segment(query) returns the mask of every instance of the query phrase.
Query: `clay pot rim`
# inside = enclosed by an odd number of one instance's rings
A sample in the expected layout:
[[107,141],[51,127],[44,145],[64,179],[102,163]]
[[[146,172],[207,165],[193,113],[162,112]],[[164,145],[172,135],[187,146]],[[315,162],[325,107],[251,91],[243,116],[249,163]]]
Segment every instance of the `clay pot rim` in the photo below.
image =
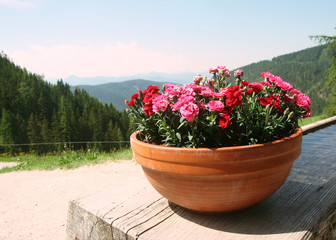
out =
[[187,151],[195,151],[193,150],[202,151],[223,151],[223,150],[227,151],[231,151],[239,149],[253,149],[262,148],[266,146],[272,146],[283,143],[284,142],[293,139],[297,138],[300,134],[301,136],[303,132],[301,127],[298,127],[293,134],[287,137],[270,142],[259,144],[250,145],[234,146],[227,147],[213,148],[194,148],[174,147],[166,146],[162,145],[158,145],[147,143],[142,141],[137,138],[139,131],[136,131],[132,133],[130,137],[131,141],[137,144],[145,146],[149,146],[152,148],[156,148],[160,149],[164,148],[172,150]]

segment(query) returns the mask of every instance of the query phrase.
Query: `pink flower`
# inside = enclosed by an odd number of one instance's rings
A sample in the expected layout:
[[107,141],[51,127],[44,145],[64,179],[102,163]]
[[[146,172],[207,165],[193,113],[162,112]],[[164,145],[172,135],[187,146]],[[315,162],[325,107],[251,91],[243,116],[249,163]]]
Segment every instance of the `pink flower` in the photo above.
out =
[[199,74],[197,74],[194,79],[194,84],[199,85],[200,83],[203,79],[203,77]]
[[229,70],[230,69],[228,69],[224,66],[217,66],[218,73],[223,76],[226,77],[230,77]]
[[190,103],[196,103],[196,99],[194,97],[190,96],[181,96],[178,100],[173,106],[172,110],[175,111],[178,109],[179,109],[183,106]]
[[165,94],[161,94],[163,95],[158,96],[155,98],[154,98],[152,102],[153,102],[153,111],[156,113],[160,112],[160,111],[164,112],[168,106],[169,104],[168,96]]
[[192,88],[195,93],[197,92],[201,92],[202,90],[206,88],[206,87],[194,84],[186,84],[185,87]]
[[295,95],[304,94],[302,92],[296,89],[293,89],[289,92],[293,95]]
[[262,81],[261,83],[260,81],[260,84],[266,86],[271,87],[273,86],[269,83],[271,82],[266,81]]
[[176,85],[169,83],[165,83],[164,85],[165,89],[174,87]]
[[212,97],[213,95],[213,91],[208,87],[206,87],[201,91],[200,95],[201,95],[205,97]]
[[224,71],[228,70],[226,67],[221,65],[222,66],[217,66],[218,71]]
[[165,87],[165,94],[166,94],[170,97],[168,98],[173,98],[175,96],[179,95],[182,91],[182,87],[178,85],[169,84],[169,85],[168,84],[164,85]]
[[234,74],[235,77],[242,76],[244,75],[244,73],[242,69],[239,69],[235,71]]
[[293,88],[293,86],[287,82],[283,81],[280,77],[276,76],[277,77],[270,78],[269,80],[274,83],[274,84],[282,89],[282,90],[287,91],[291,91]]
[[189,102],[189,103],[182,106],[180,110],[181,115],[189,122],[191,122],[195,120],[196,116],[198,116],[199,112],[199,107],[194,103]]
[[207,105],[206,103],[207,108],[211,111],[215,111],[222,112],[224,109],[224,105],[221,101],[217,100],[214,100],[210,101]]
[[213,92],[212,96],[213,94],[213,97],[218,98],[223,98],[224,97],[224,93],[219,92],[217,93],[218,92]]
[[206,109],[206,105],[202,102],[197,102],[198,107],[201,109]]
[[218,71],[217,67],[211,67],[209,70],[210,75],[211,74],[218,73]]
[[187,86],[183,86],[181,89],[181,90],[180,94],[190,96],[194,96],[197,94],[195,93],[193,88]]
[[207,83],[211,86],[215,84],[216,82],[214,79],[210,78],[207,80]]
[[303,107],[307,110],[309,110],[311,105],[311,101],[309,97],[307,95],[303,94],[297,94],[299,95],[295,95],[296,104],[301,107]]
[[272,73],[268,72],[263,72],[262,74],[261,72],[261,77],[262,77],[266,79],[271,77],[275,77],[274,76]]
[[219,91],[219,93],[223,93],[221,94],[225,95],[227,91],[227,88],[223,87],[225,88],[221,88]]
[[308,113],[305,113],[302,117],[302,118],[306,118],[311,116],[311,109],[310,109],[306,112]]

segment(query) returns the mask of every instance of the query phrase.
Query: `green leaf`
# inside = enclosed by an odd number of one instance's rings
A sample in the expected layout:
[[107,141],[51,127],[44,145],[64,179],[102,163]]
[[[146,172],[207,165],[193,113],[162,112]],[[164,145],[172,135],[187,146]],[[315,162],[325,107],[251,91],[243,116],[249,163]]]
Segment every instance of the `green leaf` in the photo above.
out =
[[182,137],[181,139],[181,135],[178,131],[176,134],[176,136],[181,143]]

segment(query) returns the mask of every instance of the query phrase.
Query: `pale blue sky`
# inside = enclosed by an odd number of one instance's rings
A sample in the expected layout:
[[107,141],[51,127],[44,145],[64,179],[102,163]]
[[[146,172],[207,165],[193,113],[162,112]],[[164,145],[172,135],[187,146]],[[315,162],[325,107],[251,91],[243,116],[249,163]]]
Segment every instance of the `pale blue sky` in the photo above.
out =
[[317,45],[317,43],[309,39],[309,35],[335,35],[336,19],[336,0],[322,0],[318,1],[304,0],[261,1],[225,0],[220,1],[214,0],[171,0],[167,1],[151,0],[126,0],[122,1],[106,0],[89,1],[83,0],[0,0],[0,51],[4,51],[14,62],[35,73],[42,74],[48,79],[63,78],[73,75],[84,77],[133,75],[138,73],[157,72],[176,73],[188,71],[198,73],[214,65],[224,65],[231,69],[255,62]]

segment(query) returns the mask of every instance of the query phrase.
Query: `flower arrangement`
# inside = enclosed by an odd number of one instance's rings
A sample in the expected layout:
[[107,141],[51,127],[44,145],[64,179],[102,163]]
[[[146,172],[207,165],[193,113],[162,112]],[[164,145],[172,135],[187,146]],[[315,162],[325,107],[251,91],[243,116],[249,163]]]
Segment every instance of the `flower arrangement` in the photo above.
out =
[[237,70],[233,73],[237,80],[234,85],[227,83],[226,78],[230,77],[229,70],[224,66],[209,68],[209,73],[214,75],[211,79],[198,74],[194,79],[193,83],[182,85],[164,84],[161,94],[158,86],[150,86],[145,90],[134,94],[129,101],[125,100],[126,104],[131,108],[130,115],[139,133],[139,139],[149,143],[170,146],[196,148],[202,147],[211,148],[247,145],[269,142],[289,136],[294,133],[298,126],[299,119],[311,116],[311,102],[308,96],[296,89],[289,83],[269,72],[261,72],[262,82],[248,82],[243,79],[244,70]]

